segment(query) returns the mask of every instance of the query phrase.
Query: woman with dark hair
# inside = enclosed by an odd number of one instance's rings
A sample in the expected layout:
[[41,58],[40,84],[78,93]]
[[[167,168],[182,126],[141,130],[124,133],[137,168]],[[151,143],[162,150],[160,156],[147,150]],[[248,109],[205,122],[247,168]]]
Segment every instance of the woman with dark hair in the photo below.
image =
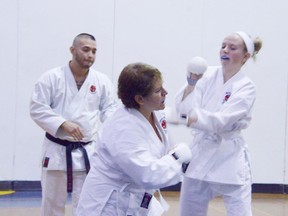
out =
[[177,184],[181,179],[182,175],[182,163],[188,163],[191,157],[190,151],[187,145],[183,143],[173,146],[168,143],[165,117],[161,110],[165,109],[165,99],[167,92],[162,85],[162,79],[160,71],[156,68],[146,64],[140,63],[128,64],[122,71],[118,80],[118,95],[124,106],[120,108],[104,123],[97,142],[97,148],[93,156],[92,165],[91,169],[84,184],[77,211],[77,215],[82,216],[95,216],[99,215],[104,216],[125,216],[130,215],[137,216],[156,215],[158,216],[162,214],[165,208],[163,201],[161,205],[153,195],[159,188]]

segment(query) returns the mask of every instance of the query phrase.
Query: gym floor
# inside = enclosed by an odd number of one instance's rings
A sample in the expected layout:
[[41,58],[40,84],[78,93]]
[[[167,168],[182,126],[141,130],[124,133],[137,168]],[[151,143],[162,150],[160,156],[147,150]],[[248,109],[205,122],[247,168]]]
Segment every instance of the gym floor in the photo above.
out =
[[[30,192],[17,192],[13,193],[5,192],[0,193],[0,216],[40,216],[41,192],[38,191]],[[253,194],[253,216],[288,216],[288,195],[278,194]],[[170,207],[169,211],[162,216],[175,216],[179,215],[179,192],[171,192],[163,191],[162,194],[166,201],[169,203]],[[210,203],[209,207],[208,216],[225,216],[225,209],[222,198],[216,198]],[[69,197],[67,201],[66,210],[66,216],[71,216],[71,198]]]

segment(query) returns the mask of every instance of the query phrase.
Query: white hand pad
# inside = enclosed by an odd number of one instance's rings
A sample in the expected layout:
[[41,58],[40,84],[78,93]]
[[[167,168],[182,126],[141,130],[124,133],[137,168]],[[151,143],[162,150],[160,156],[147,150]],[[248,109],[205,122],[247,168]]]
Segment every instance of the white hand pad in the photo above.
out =
[[205,59],[201,57],[197,56],[193,58],[188,62],[187,69],[187,77],[191,78],[190,77],[190,73],[199,75],[203,74],[206,71],[207,67],[207,63]]
[[170,151],[173,155],[174,153],[174,157],[178,157],[174,159],[176,159],[181,163],[189,163],[192,157],[191,151],[189,147],[186,143],[180,143],[178,144],[177,144],[175,148]]

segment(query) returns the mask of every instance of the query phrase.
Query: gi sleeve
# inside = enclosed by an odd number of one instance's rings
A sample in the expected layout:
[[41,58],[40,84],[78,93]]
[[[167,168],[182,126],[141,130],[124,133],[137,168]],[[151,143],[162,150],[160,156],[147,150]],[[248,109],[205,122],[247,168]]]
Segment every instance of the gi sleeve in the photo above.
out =
[[182,101],[184,93],[184,92],[187,85],[186,83],[185,85],[183,85],[176,95],[175,97],[175,101],[176,109],[177,113],[183,113],[188,114],[192,108],[191,103],[191,102],[193,98],[193,92],[192,92],[183,100]]
[[148,189],[154,189],[161,188],[176,184],[182,180],[182,165],[169,154],[159,156],[161,155],[156,154],[154,150],[149,147],[150,145],[147,140],[143,131],[136,131],[126,127],[126,130],[117,138],[117,142],[110,147],[109,151],[112,156],[114,161],[121,170],[138,185],[142,188]]
[[118,104],[116,100],[115,91],[114,87],[112,83],[109,79],[109,78],[103,75],[102,76],[102,80],[101,80],[103,87],[102,85],[102,90],[101,95],[100,104],[99,108],[101,113],[100,114],[100,119],[103,123],[109,116],[111,116],[117,108],[118,106]]
[[31,117],[36,123],[39,126],[45,131],[51,134],[51,135],[55,136],[57,131],[60,126],[65,120],[63,117],[55,113],[51,107],[51,105],[53,102],[53,85],[57,84],[55,83],[54,83],[52,78],[49,73],[44,73],[40,78],[35,85],[33,90],[32,93],[30,104],[30,115]]
[[193,108],[202,106],[201,105],[202,99],[203,94],[209,83],[207,81],[211,75],[210,75],[214,68],[212,67],[208,67],[209,70],[205,73],[204,74],[202,78],[198,80],[197,84],[195,86],[194,90],[183,100],[184,91],[187,86],[185,83],[177,93],[175,97],[175,100],[176,110],[178,114],[184,114],[189,115],[193,110]]
[[196,123],[192,124],[191,127],[211,132],[221,133],[229,131],[242,129],[247,127],[251,119],[250,114],[251,116],[251,110],[255,101],[256,95],[255,85],[251,82],[245,82],[245,84],[233,91],[229,98],[221,107],[218,112],[210,112],[201,108],[197,108],[193,109],[192,115],[196,115],[198,119]]

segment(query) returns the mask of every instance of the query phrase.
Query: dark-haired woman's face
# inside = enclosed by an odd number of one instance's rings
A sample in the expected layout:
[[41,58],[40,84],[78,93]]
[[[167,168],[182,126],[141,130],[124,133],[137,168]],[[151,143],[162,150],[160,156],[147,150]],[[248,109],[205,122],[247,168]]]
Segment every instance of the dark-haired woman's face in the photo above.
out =
[[155,81],[152,89],[152,93],[145,97],[144,98],[144,102],[143,109],[144,107],[147,111],[162,110],[165,108],[165,99],[167,94],[168,94],[166,90],[164,89],[162,85],[163,83],[161,79],[159,79]]

